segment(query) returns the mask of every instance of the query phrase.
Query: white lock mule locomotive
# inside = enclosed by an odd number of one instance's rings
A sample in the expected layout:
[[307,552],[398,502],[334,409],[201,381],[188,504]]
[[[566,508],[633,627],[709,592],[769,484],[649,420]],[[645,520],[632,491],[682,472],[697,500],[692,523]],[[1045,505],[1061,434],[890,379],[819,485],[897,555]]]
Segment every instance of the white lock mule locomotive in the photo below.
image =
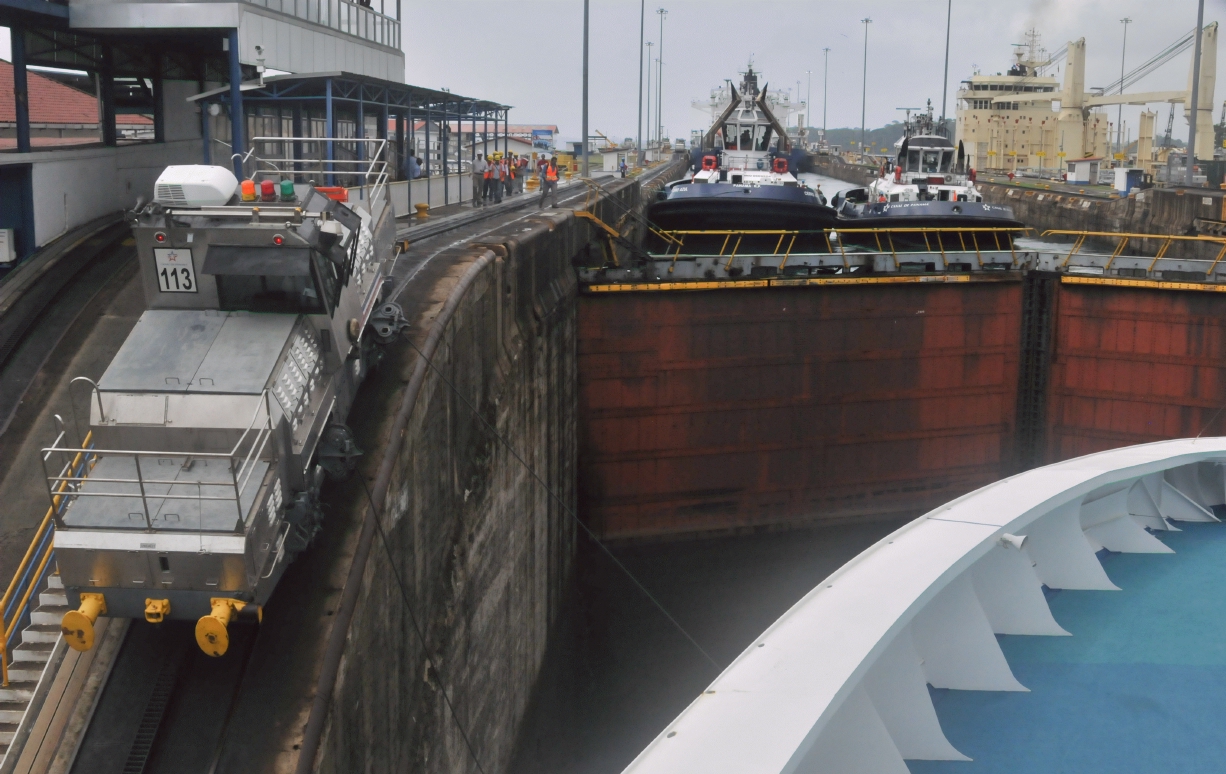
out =
[[68,643],[79,651],[92,647],[96,616],[197,620],[196,641],[209,655],[222,656],[228,647],[227,624],[237,615],[258,615],[289,562],[306,547],[320,526],[319,490],[325,474],[345,476],[359,453],[344,422],[379,341],[388,341],[404,324],[398,308],[380,298],[393,254],[395,227],[381,140],[347,140],[365,144],[373,161],[335,161],[323,174],[356,184],[352,188],[315,186],[287,160],[278,164],[246,158],[260,168],[241,184],[226,168],[207,166],[168,167],[158,180],[154,202],[131,214],[146,309],[97,384],[78,377],[90,386],[89,451],[68,447],[64,433],[42,454],[50,493],[62,497],[56,515],[55,554],[72,609],[61,627]]

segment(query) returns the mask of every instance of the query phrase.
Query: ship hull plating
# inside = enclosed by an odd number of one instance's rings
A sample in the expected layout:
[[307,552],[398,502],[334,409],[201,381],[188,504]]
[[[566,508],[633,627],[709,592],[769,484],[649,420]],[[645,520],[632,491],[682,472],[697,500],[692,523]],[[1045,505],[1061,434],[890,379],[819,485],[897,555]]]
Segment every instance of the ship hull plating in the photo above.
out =
[[[819,204],[813,191],[796,187],[772,186],[744,186],[726,183],[676,185],[669,192],[668,199],[655,202],[648,207],[647,218],[655,228],[664,231],[791,231],[800,232],[794,252],[829,252],[829,246],[822,231],[836,226],[837,218],[833,209]],[[711,250],[717,252],[724,243],[724,236],[694,236],[686,238],[687,252]],[[749,242],[742,242],[739,255],[775,247],[779,236],[746,236]],[[669,246],[657,236],[649,233],[646,246],[650,252],[666,252]]]
[[[889,237],[895,249],[936,249],[940,247],[949,250],[1008,249],[1008,244],[997,245],[995,237],[976,234],[975,229],[1024,228],[1024,224],[1014,217],[1011,208],[975,202],[919,201],[874,203],[861,206],[845,205],[837,219],[843,244],[889,249],[891,245],[878,243],[881,238],[871,233],[854,234],[855,230],[888,229],[897,230]],[[924,230],[939,229],[940,233],[930,232],[925,236]],[[909,234],[906,229],[916,229]]]

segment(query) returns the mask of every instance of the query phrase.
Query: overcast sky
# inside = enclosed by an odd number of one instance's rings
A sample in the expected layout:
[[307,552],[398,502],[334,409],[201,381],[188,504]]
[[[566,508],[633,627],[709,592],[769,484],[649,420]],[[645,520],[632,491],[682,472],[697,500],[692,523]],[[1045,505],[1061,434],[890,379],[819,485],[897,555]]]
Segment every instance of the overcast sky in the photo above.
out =
[[[772,88],[806,89],[806,70],[812,70],[813,125],[821,125],[823,47],[829,47],[828,127],[860,126],[865,17],[869,16],[866,123],[876,127],[902,116],[896,108],[922,105],[930,97],[939,110],[942,85],[946,0],[650,0],[647,4],[647,40],[659,43],[659,6],[669,10],[664,24],[664,119],[668,135],[687,137],[691,129],[704,128],[709,116],[690,107],[691,100],[706,98],[725,78],[736,79],[750,58]],[[405,17],[406,82],[512,104],[512,122],[558,124],[563,135],[577,138],[581,128],[582,0],[402,0]],[[1196,0],[954,0],[949,73],[950,116],[957,83],[979,68],[985,73],[1003,72],[1011,63],[1011,44],[1021,42],[1028,27],[1037,28],[1047,49],[1056,50],[1070,39],[1087,38],[1086,86],[1103,85],[1119,77],[1123,16],[1134,19],[1128,29],[1127,70],[1141,63],[1195,26]],[[636,135],[638,105],[639,0],[591,0],[591,83],[590,126],[616,138]],[[1185,89],[1191,53],[1186,53],[1130,88],[1130,92]],[[1226,20],[1226,0],[1206,0],[1205,22]],[[1214,120],[1219,120],[1226,84],[1216,89]],[[1125,123],[1135,131],[1137,108],[1125,108]],[[1159,133],[1165,129],[1167,105],[1157,105]],[[0,56],[8,58],[8,36],[0,34]],[[1226,54],[1218,57],[1218,81],[1226,74]],[[1187,136],[1182,114],[1177,111],[1176,134]]]
[[[727,78],[736,79],[750,58],[772,88],[806,89],[806,70],[812,70],[813,125],[821,125],[823,47],[830,47],[827,126],[860,126],[865,17],[869,17],[867,124],[876,127],[902,116],[895,108],[922,105],[930,97],[939,110],[942,85],[946,0],[647,0],[647,40],[659,42],[659,18],[653,10],[665,6],[663,114],[668,135],[687,137],[690,129],[705,127],[709,115],[689,106]],[[512,122],[557,123],[564,135],[578,137],[581,125],[582,0],[447,0],[443,2],[407,2],[406,79],[410,82],[513,104]],[[1012,48],[1030,27],[1036,27],[1049,50],[1084,35],[1087,45],[1086,86],[1104,85],[1119,77],[1123,17],[1130,17],[1126,69],[1141,63],[1196,26],[1196,0],[953,0],[949,72],[951,116],[956,85],[978,66],[984,73],[1004,72],[1012,61]],[[638,103],[639,0],[591,0],[590,126],[616,138],[636,135]],[[1191,53],[1184,54],[1128,90],[1186,89]],[[527,31],[504,49],[479,32],[481,27]],[[1205,21],[1226,20],[1226,0],[1207,0]],[[1216,90],[1215,123],[1226,95],[1226,83]],[[1125,124],[1135,128],[1138,108],[1125,108]],[[1165,130],[1167,105],[1157,106],[1159,131]],[[1226,73],[1226,50],[1218,59],[1219,81]],[[1176,132],[1187,132],[1177,111]]]

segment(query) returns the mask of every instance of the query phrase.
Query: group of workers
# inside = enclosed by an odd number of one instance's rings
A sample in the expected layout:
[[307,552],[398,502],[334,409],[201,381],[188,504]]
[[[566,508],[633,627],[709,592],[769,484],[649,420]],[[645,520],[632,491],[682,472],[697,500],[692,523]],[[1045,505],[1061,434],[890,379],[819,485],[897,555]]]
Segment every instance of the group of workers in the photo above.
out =
[[[487,159],[483,154],[478,154],[472,166],[473,206],[478,207],[501,203],[503,197],[523,193],[525,178],[529,172],[530,161],[525,157],[511,153],[504,157]],[[555,158],[538,160],[537,170],[542,194],[538,207],[543,207],[546,198],[551,198],[551,207],[557,208],[557,187],[560,169]]]
[[472,166],[473,202],[474,207],[500,203],[504,195],[509,196],[523,192],[523,185],[529,162],[526,158],[512,154],[498,158],[486,159],[483,154],[478,154]]

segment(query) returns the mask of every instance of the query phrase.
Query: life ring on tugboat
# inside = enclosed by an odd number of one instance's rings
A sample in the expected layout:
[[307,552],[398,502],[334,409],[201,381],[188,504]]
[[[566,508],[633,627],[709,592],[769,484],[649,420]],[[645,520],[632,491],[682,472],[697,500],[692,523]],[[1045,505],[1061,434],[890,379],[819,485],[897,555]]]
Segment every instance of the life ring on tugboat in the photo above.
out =
[[704,155],[702,159],[702,169],[705,171],[710,171],[716,169],[717,165],[717,158],[713,155]]
[[775,158],[772,167],[773,172],[780,174],[788,173],[788,163],[786,159],[782,158]]

